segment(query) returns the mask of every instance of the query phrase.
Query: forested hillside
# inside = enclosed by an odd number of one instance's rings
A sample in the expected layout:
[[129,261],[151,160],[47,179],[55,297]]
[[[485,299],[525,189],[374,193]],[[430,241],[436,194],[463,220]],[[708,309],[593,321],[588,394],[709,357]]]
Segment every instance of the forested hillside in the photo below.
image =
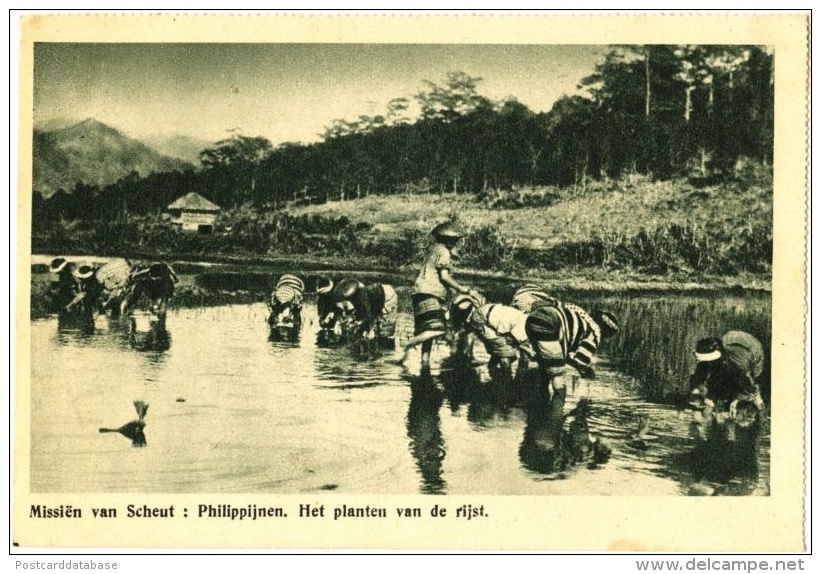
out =
[[[286,248],[284,229],[297,224],[282,213],[297,206],[372,197],[454,194],[496,209],[545,208],[556,202],[570,202],[598,189],[631,196],[627,205],[643,204],[639,194],[652,193],[644,183],[681,182],[681,197],[668,185],[663,193],[666,203],[638,212],[623,241],[671,222],[658,221],[666,204],[675,205],[678,218],[686,218],[688,201],[699,207],[699,221],[676,223],[681,229],[663,233],[696,234],[694,241],[710,242],[738,236],[733,210],[714,213],[726,195],[735,199],[724,205],[744,205],[736,198],[749,194],[760,220],[746,221],[757,260],[746,268],[766,269],[771,248],[771,209],[757,209],[770,201],[773,146],[773,54],[758,46],[614,46],[588,77],[578,78],[582,95],[564,96],[547,112],[536,113],[513,98],[495,102],[481,94],[481,79],[457,71],[438,81],[426,81],[419,93],[393,98],[383,113],[330,121],[317,144],[285,143],[274,146],[266,138],[235,134],[200,152],[201,170],[140,176],[135,173],[109,186],[81,185],[46,200],[34,190],[34,234],[45,244],[58,220],[67,236],[72,235],[66,222],[128,222],[140,217],[142,228],[166,236],[159,214],[176,198],[193,190],[224,208],[225,242],[273,252]],[[588,228],[580,237],[596,237],[605,247],[614,242]],[[722,232],[709,228],[715,215]],[[95,248],[106,247],[104,233]],[[508,233],[511,242],[523,239]]]

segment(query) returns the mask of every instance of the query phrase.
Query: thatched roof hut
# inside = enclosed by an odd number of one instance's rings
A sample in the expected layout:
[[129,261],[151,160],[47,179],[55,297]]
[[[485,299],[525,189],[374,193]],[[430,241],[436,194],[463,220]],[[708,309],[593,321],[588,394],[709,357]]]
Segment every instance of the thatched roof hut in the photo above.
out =
[[173,223],[180,226],[184,230],[188,230],[197,231],[201,233],[209,233],[213,232],[213,228],[216,217],[222,208],[193,191],[173,201],[167,208],[174,218]]

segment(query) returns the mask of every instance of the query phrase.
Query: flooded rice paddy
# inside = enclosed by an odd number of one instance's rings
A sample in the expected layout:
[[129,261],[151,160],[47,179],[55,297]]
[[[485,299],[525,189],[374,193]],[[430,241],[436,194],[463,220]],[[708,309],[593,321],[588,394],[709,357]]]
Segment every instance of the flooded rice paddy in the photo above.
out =
[[[432,378],[419,379],[418,350],[403,367],[393,363],[391,351],[371,361],[360,361],[346,348],[317,348],[317,314],[310,300],[305,308],[301,339],[294,343],[269,342],[265,304],[235,305],[182,309],[169,312],[166,333],[159,337],[130,336],[127,326],[101,315],[91,331],[58,324],[56,316],[32,321],[31,444],[31,492],[260,493],[486,494],[605,495],[769,495],[769,432],[766,424],[757,444],[754,472],[711,483],[696,474],[691,459],[690,413],[648,398],[646,383],[624,373],[627,364],[618,351],[640,345],[634,342],[602,347],[595,377],[569,390],[567,410],[583,397],[591,399],[590,431],[613,450],[609,461],[594,468],[579,464],[561,472],[542,472],[531,456],[536,420],[491,377],[484,365],[468,371],[455,371],[442,364],[450,350],[444,344],[434,348]],[[620,301],[618,311],[629,326],[662,320],[652,313],[670,312],[670,300],[637,297]],[[98,434],[99,427],[118,427],[136,418],[134,400],[147,402],[146,448],[136,448],[121,434]],[[702,334],[686,316],[716,316],[716,301],[690,298],[679,302],[689,333],[669,333],[685,347]],[[749,309],[731,301],[720,305],[723,314],[749,321]],[[406,310],[399,315],[399,343],[412,337],[412,318]],[[634,440],[641,419],[650,421],[645,441]],[[769,300],[754,301],[758,313],[769,317]]]

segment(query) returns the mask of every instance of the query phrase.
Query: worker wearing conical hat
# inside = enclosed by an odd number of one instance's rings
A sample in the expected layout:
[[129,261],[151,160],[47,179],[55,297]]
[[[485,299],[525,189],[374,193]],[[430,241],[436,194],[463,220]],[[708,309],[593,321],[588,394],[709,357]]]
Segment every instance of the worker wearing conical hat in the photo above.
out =
[[432,242],[414,282],[412,292],[412,301],[414,313],[414,337],[406,344],[404,353],[400,361],[404,361],[410,349],[421,343],[421,363],[423,371],[429,368],[430,356],[434,340],[446,334],[446,321],[447,301],[451,292],[462,294],[469,294],[471,290],[454,279],[451,274],[453,252],[463,235],[460,229],[452,221],[435,226],[431,233]]

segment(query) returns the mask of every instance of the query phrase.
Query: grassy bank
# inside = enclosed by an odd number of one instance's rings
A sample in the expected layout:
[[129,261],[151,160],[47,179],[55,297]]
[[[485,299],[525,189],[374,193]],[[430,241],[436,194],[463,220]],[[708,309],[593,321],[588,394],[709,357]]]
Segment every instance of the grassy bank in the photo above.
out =
[[514,264],[551,271],[561,267],[635,271],[647,274],[678,272],[724,274],[750,273],[766,276],[770,273],[772,231],[772,186],[766,181],[731,182],[716,186],[700,187],[686,181],[651,182],[646,180],[591,184],[585,188],[542,188],[490,193],[478,199],[473,196],[448,194],[375,197],[292,209],[290,213],[295,216],[342,218],[370,227],[363,237],[404,243],[410,237],[428,232],[432,226],[446,218],[458,219],[471,233],[464,250],[467,260],[478,254],[501,266]]
[[148,259],[206,261],[243,266],[296,264],[301,268],[336,270],[377,270],[413,272],[422,257],[433,225],[448,219],[457,219],[467,231],[456,268],[466,276],[519,278],[526,280],[623,285],[652,283],[768,287],[771,274],[772,248],[772,187],[763,181],[725,183],[719,186],[699,187],[687,182],[626,181],[574,189],[525,189],[476,195],[420,195],[376,197],[275,211],[259,211],[246,206],[222,213],[214,235],[200,235],[179,231],[161,216],[92,221],[56,221],[36,227],[32,247],[39,253],[72,253],[136,257]]

